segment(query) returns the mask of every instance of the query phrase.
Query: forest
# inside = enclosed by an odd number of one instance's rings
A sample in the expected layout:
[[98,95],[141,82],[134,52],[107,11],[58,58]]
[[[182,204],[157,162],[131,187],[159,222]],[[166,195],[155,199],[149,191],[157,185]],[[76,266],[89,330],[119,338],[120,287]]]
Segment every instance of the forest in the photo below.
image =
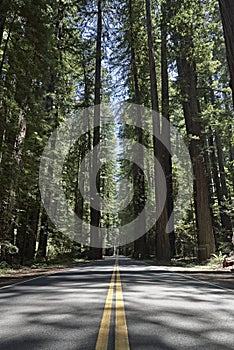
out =
[[[118,246],[113,244],[113,228],[126,226],[142,213],[150,195],[155,203],[133,230],[136,238],[121,245],[118,252],[141,259],[153,258],[162,263],[167,263],[174,259],[188,259],[205,262],[214,254],[229,255],[233,250],[234,142],[233,134],[234,82],[234,0],[79,0],[0,0],[0,265],[24,265],[61,259],[100,259],[105,255],[112,255]],[[48,158],[41,170],[41,161],[48,142],[53,156],[53,165],[59,156],[58,147],[59,137],[56,131],[64,123],[81,115],[81,125],[90,124],[70,146],[63,163],[61,185],[69,207],[80,220],[75,232],[82,240],[62,232],[48,213],[48,207],[62,212],[63,208],[49,186],[41,190],[40,178],[42,169],[52,181],[56,173]],[[124,103],[137,109],[137,122],[125,118],[126,123],[114,116],[111,123],[104,124],[105,111],[100,106],[114,105]],[[170,147],[180,149],[177,133],[171,133],[170,128],[177,131],[188,152],[193,176],[188,176],[186,167],[173,156]],[[135,159],[128,159],[128,151],[136,143],[145,147],[139,147],[138,159],[148,171],[147,177]],[[109,211],[91,205],[96,192],[110,203]],[[108,144],[106,161],[100,165],[101,154],[93,152],[100,142]],[[161,196],[165,199],[159,216],[153,225],[147,226],[148,214],[156,218]],[[82,165],[92,175],[97,168],[94,187],[86,175],[80,176]],[[160,193],[161,181],[158,172],[158,163],[165,179],[166,193]],[[126,207],[120,203],[131,189],[133,196]],[[145,122],[145,110],[154,117]],[[184,206],[183,215],[176,219],[176,213]],[[99,228],[105,228],[105,237],[97,232]],[[166,140],[168,147],[163,144],[160,137]]]

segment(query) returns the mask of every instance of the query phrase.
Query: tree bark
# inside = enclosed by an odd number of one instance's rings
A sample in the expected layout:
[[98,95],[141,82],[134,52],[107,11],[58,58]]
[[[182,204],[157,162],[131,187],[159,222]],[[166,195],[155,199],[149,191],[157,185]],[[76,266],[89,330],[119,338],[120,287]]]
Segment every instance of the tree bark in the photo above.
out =
[[[157,80],[155,63],[154,54],[154,50],[152,29],[151,6],[151,0],[145,0],[146,10],[147,31],[148,37],[148,47],[149,59],[150,73],[151,95],[152,110],[159,113],[159,104],[158,95]],[[166,231],[167,226],[168,222],[168,208],[166,202],[162,213],[157,221],[156,226],[156,256],[159,261],[164,261],[166,262],[170,260],[170,248],[169,235]],[[153,144],[155,159],[156,156],[165,172],[165,166],[163,158],[163,150],[160,142],[159,142],[154,135],[153,139]],[[159,190],[161,186],[160,180],[158,176],[158,172],[155,161],[154,170],[155,168],[155,185],[156,209],[160,199],[159,196]],[[160,123],[155,121],[153,117],[153,131],[155,135],[160,132]],[[166,85],[165,87],[164,93],[166,93]]]
[[196,70],[195,63],[191,61],[189,57],[186,57],[185,52],[189,52],[188,44],[192,47],[191,39],[188,36],[185,40],[180,39],[179,47],[181,47],[180,54],[177,58],[177,64],[184,114],[187,132],[189,139],[189,150],[192,162],[194,175],[194,196],[198,234],[198,257],[200,261],[207,260],[215,250],[215,243],[212,225],[211,213],[209,203],[209,191],[203,152],[203,146],[201,130],[201,122],[199,102],[197,97],[196,84]]
[[[101,73],[102,51],[102,0],[98,0],[97,28],[96,47],[96,54],[95,77],[94,100],[94,118],[97,126],[94,127],[93,142],[93,149],[100,143],[100,113],[101,91]],[[101,215],[100,210],[93,208],[92,203],[93,194],[94,190],[95,190],[91,184],[90,192],[91,196],[91,211],[90,215],[91,227],[91,235],[90,239],[91,247],[91,257],[94,259],[102,259],[102,250],[103,238],[100,233],[101,232],[96,233],[93,227],[100,228],[100,219]],[[96,183],[97,191],[100,192],[100,173],[95,174],[95,170],[99,169],[99,156],[97,152],[93,152],[92,166],[92,170],[91,179],[96,175]],[[98,248],[93,247],[93,245],[98,245]]]
[[25,117],[27,106],[26,102],[22,102],[22,106],[19,114],[18,121],[18,129],[16,133],[8,134],[9,137],[7,141],[10,153],[3,159],[1,171],[1,175],[4,182],[4,189],[1,183],[1,193],[0,220],[0,230],[2,239],[11,240],[11,232],[14,225],[15,216],[16,192],[18,189],[18,182],[19,174],[23,151],[24,143],[26,135],[26,131],[27,127]]
[[[162,107],[162,116],[168,121],[170,121],[169,102],[169,90],[168,67],[168,55],[167,42],[168,20],[168,0],[162,2],[161,9],[162,13],[161,26],[161,75]],[[173,211],[174,207],[173,198],[173,192],[172,169],[172,164],[171,153],[165,149],[163,153],[163,160],[164,166],[167,185],[167,200],[168,218],[170,218],[170,230],[169,237],[171,252],[171,256],[174,256],[176,254],[175,243],[174,218]],[[162,127],[162,131],[168,141],[169,146],[170,144],[170,127],[168,127],[168,123],[164,123],[164,119],[163,118]]]
[[230,86],[232,90],[233,102],[233,107],[234,105],[234,1],[232,0],[219,0],[219,4],[222,22],[223,24],[223,28],[226,47],[226,51],[228,64],[230,73]]
[[224,167],[223,154],[220,136],[216,132],[215,137],[215,141],[217,149],[217,153],[219,169],[220,179],[221,190],[220,203],[220,210],[221,220],[224,232],[224,238],[227,242],[231,240],[232,232],[232,223],[230,218],[228,214],[227,213],[227,205],[226,203],[230,202],[230,197],[227,186],[226,181],[226,176]]
[[[133,7],[132,0],[129,0],[129,9],[130,31],[130,60],[132,73],[133,83],[133,91],[132,102],[136,104],[141,105],[141,95],[139,85],[137,67],[137,61],[135,45],[136,45],[136,36],[134,30]],[[133,164],[133,182],[134,194],[133,198],[134,212],[134,217],[137,217],[144,208],[145,200],[145,190],[144,175],[139,167],[135,164]],[[146,238],[146,233],[134,241],[134,256],[137,258],[143,258],[147,255]],[[138,143],[143,144],[143,134],[141,126],[142,124],[142,116],[139,108],[137,112],[138,123],[138,127],[135,128]],[[138,225],[135,229],[145,233],[145,218],[144,216]],[[142,163],[144,162],[144,156],[142,148],[138,156]]]
[[0,47],[2,43],[3,36],[5,25],[7,13],[7,6],[9,3],[9,1],[7,0],[0,0]]
[[41,259],[46,259],[47,253],[48,232],[48,220],[47,215],[44,208],[42,210],[39,235],[39,239],[37,253],[37,258]]
[[[227,242],[231,242],[232,230],[232,224],[230,216],[227,213],[227,203],[230,202],[230,197],[226,182],[226,176],[224,166],[222,145],[221,144],[221,140],[219,134],[210,127],[210,132],[211,134],[209,139],[211,144],[211,155],[212,165],[214,176],[214,180],[216,188],[218,202],[219,206],[219,210],[222,228],[222,239]],[[211,91],[211,103],[215,106],[215,95],[213,91]],[[215,156],[217,152],[217,157]]]

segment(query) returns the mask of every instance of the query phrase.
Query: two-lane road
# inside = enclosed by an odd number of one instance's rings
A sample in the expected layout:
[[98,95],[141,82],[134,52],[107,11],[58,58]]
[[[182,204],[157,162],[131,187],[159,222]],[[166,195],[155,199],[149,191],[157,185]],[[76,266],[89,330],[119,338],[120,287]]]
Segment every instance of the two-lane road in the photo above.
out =
[[148,266],[123,257],[118,257],[87,264],[81,267],[42,277],[0,289],[0,350],[7,350],[143,350],[195,350],[199,349],[212,350],[234,350],[234,301],[233,292],[180,274],[170,273],[157,267]]

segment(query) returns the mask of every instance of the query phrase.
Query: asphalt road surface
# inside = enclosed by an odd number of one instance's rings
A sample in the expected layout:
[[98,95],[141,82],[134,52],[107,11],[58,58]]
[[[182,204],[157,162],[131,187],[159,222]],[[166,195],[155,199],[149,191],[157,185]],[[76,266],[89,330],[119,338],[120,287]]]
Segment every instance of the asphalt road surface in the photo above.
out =
[[141,350],[234,350],[234,302],[233,291],[180,274],[168,272],[162,268],[150,266],[122,257],[117,259],[113,257],[103,261],[99,261],[51,275],[38,277],[28,281],[5,287],[0,289],[0,350]]

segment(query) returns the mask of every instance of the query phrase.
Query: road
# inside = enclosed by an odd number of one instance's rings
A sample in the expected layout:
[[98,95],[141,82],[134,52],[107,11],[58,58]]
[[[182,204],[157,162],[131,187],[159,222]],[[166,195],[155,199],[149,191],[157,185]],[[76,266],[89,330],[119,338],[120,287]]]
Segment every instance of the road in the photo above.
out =
[[150,266],[122,257],[117,259],[113,257],[103,261],[99,261],[51,275],[44,276],[0,289],[0,350],[142,350],[195,350],[199,349],[212,350],[232,350],[234,346],[234,302],[233,291],[226,289],[180,274],[168,272],[162,268]]

